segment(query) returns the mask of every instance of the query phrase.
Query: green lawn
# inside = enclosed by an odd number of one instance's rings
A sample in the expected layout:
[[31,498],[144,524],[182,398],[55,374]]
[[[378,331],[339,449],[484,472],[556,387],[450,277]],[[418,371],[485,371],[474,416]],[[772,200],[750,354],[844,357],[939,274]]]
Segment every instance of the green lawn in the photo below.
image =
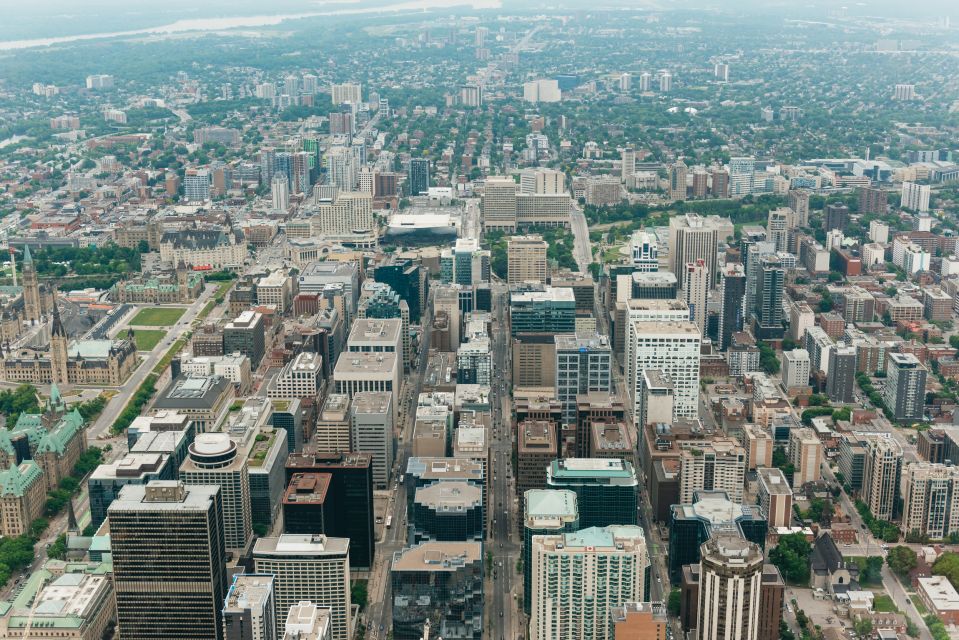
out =
[[889,595],[885,594],[876,594],[874,598],[874,608],[876,612],[891,613],[895,613],[899,611],[895,604]]
[[138,312],[130,324],[137,326],[170,326],[176,323],[185,312],[184,308],[162,308],[154,307],[143,309]]
[[138,351],[151,351],[165,336],[167,331],[161,330],[134,329],[134,336]]

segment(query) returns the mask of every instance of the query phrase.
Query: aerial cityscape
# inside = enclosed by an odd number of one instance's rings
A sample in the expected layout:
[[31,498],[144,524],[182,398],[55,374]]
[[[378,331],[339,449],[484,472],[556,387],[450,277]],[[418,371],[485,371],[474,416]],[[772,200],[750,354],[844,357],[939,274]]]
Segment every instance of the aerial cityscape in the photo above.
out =
[[689,0],[542,4],[532,0],[308,0],[169,2],[43,0],[4,8],[0,29],[0,640],[959,640],[959,6],[944,0],[913,6],[881,0],[852,3]]

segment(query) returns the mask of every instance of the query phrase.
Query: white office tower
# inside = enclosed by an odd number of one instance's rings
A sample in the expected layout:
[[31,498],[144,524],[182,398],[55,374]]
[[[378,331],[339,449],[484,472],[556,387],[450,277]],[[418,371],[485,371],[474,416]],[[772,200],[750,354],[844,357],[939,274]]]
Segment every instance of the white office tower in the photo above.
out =
[[242,553],[246,551],[252,538],[252,527],[249,476],[246,451],[241,449],[225,432],[199,433],[188,449],[188,456],[179,469],[179,480],[186,485],[214,485],[220,488],[222,502],[223,526],[226,548]]
[[902,530],[909,534],[914,532],[932,539],[946,539],[951,533],[959,531],[959,467],[948,465],[923,462],[906,465],[902,476],[901,491],[903,499]]
[[649,92],[651,89],[651,85],[652,75],[647,72],[643,72],[639,78],[639,92]]
[[305,74],[302,79],[302,90],[305,95],[315,95],[318,90],[318,76],[310,74]]
[[674,388],[674,417],[685,417],[694,418],[698,416],[700,357],[702,333],[694,322],[642,322],[632,321],[627,324],[626,352],[624,360],[627,373],[627,387],[634,403],[634,415],[641,415],[640,396],[642,389],[642,372],[649,369],[659,369],[672,381]]
[[625,182],[627,179],[635,174],[636,154],[635,148],[631,146],[627,146],[622,152],[621,167],[621,180]]
[[793,213],[791,209],[784,207],[768,211],[767,220],[767,240],[774,243],[777,251],[782,252],[788,251],[788,233],[789,229],[794,227],[793,220]]
[[697,628],[699,640],[758,640],[760,626],[759,621],[764,557],[761,547],[735,534],[723,534],[712,538],[701,546],[699,601],[697,616]]
[[[294,606],[305,600],[330,610],[332,631],[330,640],[348,640],[351,636],[351,590],[349,560],[349,538],[331,538],[324,535],[309,535],[285,534],[278,537],[257,539],[253,552],[254,571],[258,574],[270,574],[274,576],[274,595],[277,612],[287,612]],[[281,637],[285,633],[286,616],[277,615],[277,634]]]
[[354,157],[347,147],[334,147],[328,152],[327,156],[328,184],[335,185],[345,191],[352,191],[357,181],[357,174]]
[[896,84],[894,88],[894,99],[898,101],[910,101],[914,100],[916,96],[915,91],[915,84]]
[[631,236],[630,249],[632,263],[636,272],[658,272],[659,268],[658,253],[658,240],[654,234],[642,229],[640,229]]
[[388,391],[382,392],[358,392],[353,397],[351,409],[351,451],[371,454],[373,482],[377,489],[386,489],[390,480],[390,472],[393,466],[393,393]]
[[619,78],[619,90],[622,92],[629,92],[631,88],[632,76],[628,73],[623,73]]
[[874,243],[884,244],[888,242],[889,238],[889,225],[878,220],[871,220],[869,228],[869,239]]
[[793,488],[798,489],[810,482],[815,482],[821,479],[821,466],[823,459],[823,447],[815,432],[810,428],[790,429],[787,454],[790,462],[796,470],[793,476]]
[[361,85],[357,83],[344,83],[342,84],[332,84],[331,91],[332,102],[334,106],[349,103],[357,106],[362,100],[361,95]]
[[662,71],[659,78],[659,88],[660,92],[665,93],[670,92],[672,88],[672,74],[668,71]]
[[271,183],[272,207],[274,211],[285,211],[289,209],[290,203],[289,182],[284,175],[275,175]]
[[630,601],[647,601],[649,596],[645,593],[645,575],[650,563],[644,532],[640,526],[622,526],[593,527],[559,535],[533,535],[530,555],[532,594],[530,626],[530,640],[612,640],[613,634],[609,621],[611,609]]
[[804,349],[794,349],[789,351],[784,352],[783,357],[782,380],[784,385],[787,389],[808,386],[811,374],[811,363],[809,353]]
[[678,275],[687,263],[703,260],[712,280],[717,272],[719,240],[725,240],[725,231],[720,238],[720,220],[713,217],[703,217],[693,213],[672,217],[669,222],[669,239],[670,271]]
[[690,312],[690,319],[699,327],[701,334],[705,335],[707,311],[707,299],[709,288],[709,281],[710,275],[704,261],[700,259],[693,262],[687,263],[683,271],[683,289],[684,297]]
[[534,103],[541,102],[559,102],[561,99],[561,92],[559,88],[558,81],[554,79],[540,79],[524,83],[524,89],[523,96],[525,101]]
[[901,207],[915,211],[922,212],[928,212],[931,190],[930,185],[921,185],[916,183],[905,181],[902,185]]
[[755,165],[755,158],[751,157],[732,157],[729,162],[729,172],[730,196],[744,196],[753,192]]
[[714,66],[714,76],[720,81],[724,82],[728,82],[729,76],[729,65],[726,63],[716,63]]
[[561,171],[551,169],[527,168],[522,171],[520,177],[520,194],[546,194],[553,195],[566,193],[565,182],[565,174]]
[[364,166],[360,169],[358,177],[358,191],[362,193],[373,195],[374,191],[374,175],[373,170],[369,167]]

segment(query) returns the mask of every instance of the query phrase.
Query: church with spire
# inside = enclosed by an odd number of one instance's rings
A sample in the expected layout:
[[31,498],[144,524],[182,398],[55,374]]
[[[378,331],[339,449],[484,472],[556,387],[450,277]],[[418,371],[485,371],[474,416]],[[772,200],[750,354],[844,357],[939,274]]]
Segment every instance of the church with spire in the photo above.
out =
[[[123,338],[109,339],[71,340],[66,331],[57,306],[54,301],[49,326],[49,342],[46,349],[27,346],[12,350],[8,341],[0,345],[0,380],[41,385],[49,383],[106,386],[119,386],[137,366],[137,351],[132,334],[128,332]],[[23,274],[26,281],[26,267]]]

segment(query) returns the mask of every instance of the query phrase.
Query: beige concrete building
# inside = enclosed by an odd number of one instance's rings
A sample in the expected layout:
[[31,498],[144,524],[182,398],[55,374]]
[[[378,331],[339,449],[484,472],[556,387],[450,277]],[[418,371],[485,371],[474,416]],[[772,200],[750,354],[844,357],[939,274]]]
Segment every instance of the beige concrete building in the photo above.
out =
[[514,236],[509,239],[507,252],[508,260],[508,284],[514,284],[529,282],[546,283],[549,273],[547,258],[548,244],[538,235],[529,235],[527,236]]
[[0,472],[0,535],[7,537],[15,537],[28,532],[32,522],[43,514],[46,497],[46,485],[43,478],[43,472],[38,464],[32,460],[25,460],[18,465],[14,465]]
[[779,468],[768,468],[760,467],[757,471],[759,501],[767,518],[770,529],[777,527],[792,527],[793,508],[793,493],[785,476]]
[[793,487],[797,488],[802,487],[805,483],[818,481],[821,477],[821,466],[823,458],[822,444],[812,429],[806,428],[790,430],[787,456],[795,469],[793,480]]
[[747,424],[743,427],[740,437],[740,441],[747,453],[747,470],[754,470],[760,467],[772,467],[772,457],[774,446],[774,441],[769,431],[758,425]]

